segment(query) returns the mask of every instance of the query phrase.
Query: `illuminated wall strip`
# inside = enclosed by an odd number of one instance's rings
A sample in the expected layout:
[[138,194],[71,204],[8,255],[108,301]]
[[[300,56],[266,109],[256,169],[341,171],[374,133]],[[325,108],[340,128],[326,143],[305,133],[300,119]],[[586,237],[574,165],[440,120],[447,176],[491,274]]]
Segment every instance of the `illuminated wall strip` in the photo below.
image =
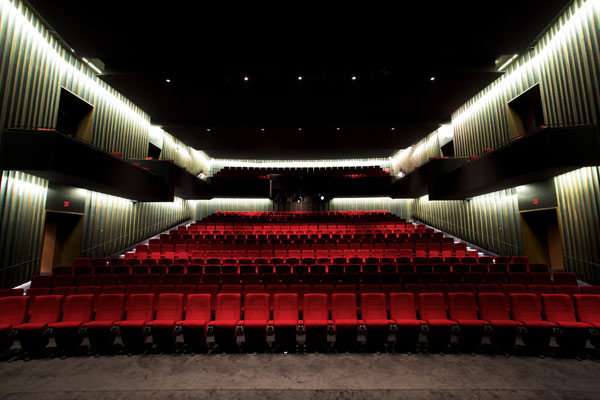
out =
[[410,209],[412,217],[422,221],[443,231],[496,253],[504,255],[518,255],[522,253],[519,219],[518,201],[515,188],[475,197],[468,201],[457,200],[453,201],[429,201],[427,196],[413,200]]
[[599,52],[600,0],[576,0],[532,50],[519,58],[509,67],[505,75],[495,81],[454,113],[452,119],[455,137],[456,156],[466,156],[474,154],[481,154],[484,148],[496,148],[510,141],[506,103],[536,84],[540,84],[545,121],[548,125],[583,124],[597,124],[600,114],[600,56]]
[[215,198],[210,200],[197,200],[189,202],[195,206],[195,220],[200,220],[218,211],[274,211],[274,204],[272,200],[268,199],[242,199],[220,198]]
[[565,256],[565,269],[576,272],[584,281],[600,285],[600,225],[597,221],[600,221],[600,167],[589,167],[558,176],[554,179],[559,207]]
[[409,173],[427,162],[432,157],[441,157],[440,138],[442,137],[446,138],[452,135],[452,127],[449,125],[444,125],[427,136],[409,148],[403,149],[395,153],[391,158],[393,174],[397,174],[401,172],[405,174]]
[[366,197],[364,198],[335,198],[331,200],[325,210],[326,211],[351,211],[374,210],[385,210],[398,216],[405,219],[410,219],[410,207],[411,201],[404,199],[392,199],[388,197]]
[[43,179],[15,171],[3,171],[1,176],[0,189],[0,217],[2,221],[0,233],[0,288],[7,288],[27,281],[33,273],[37,273],[39,269],[39,258],[41,249],[45,219],[44,213],[47,193],[48,182]]
[[320,160],[247,160],[222,159],[211,159],[210,163],[211,167],[211,173],[214,174],[223,168],[228,167],[257,168],[314,168],[337,167],[379,166],[383,169],[391,167],[391,158],[367,158],[365,159],[342,159]]

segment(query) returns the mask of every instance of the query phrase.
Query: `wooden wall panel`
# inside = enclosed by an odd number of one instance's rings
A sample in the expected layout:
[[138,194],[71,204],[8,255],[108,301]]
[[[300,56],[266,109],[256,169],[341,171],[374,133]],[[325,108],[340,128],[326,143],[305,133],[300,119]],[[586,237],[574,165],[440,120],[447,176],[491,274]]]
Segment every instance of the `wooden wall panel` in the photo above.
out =
[[468,201],[459,200],[453,201],[428,201],[428,195],[414,200],[410,208],[412,218],[420,220],[443,231],[501,255],[517,255],[522,254],[521,236],[520,232],[518,202],[516,189],[510,189],[475,197]]
[[600,177],[600,167],[585,168],[555,177],[555,183],[560,215],[560,220],[562,227],[562,236],[565,254],[565,269],[575,272],[584,280],[589,283],[600,284],[600,191],[599,187]]
[[45,224],[45,207],[48,184],[46,180],[19,172],[11,171],[2,171],[0,187],[0,217],[2,221],[0,233],[0,288],[12,286],[26,282],[31,275],[38,272]]

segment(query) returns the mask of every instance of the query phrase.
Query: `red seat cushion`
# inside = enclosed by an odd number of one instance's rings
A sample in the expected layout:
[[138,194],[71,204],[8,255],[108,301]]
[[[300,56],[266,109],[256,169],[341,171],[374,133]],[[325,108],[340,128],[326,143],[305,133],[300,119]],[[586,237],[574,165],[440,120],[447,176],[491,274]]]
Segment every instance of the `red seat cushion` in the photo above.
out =
[[217,321],[213,321],[209,324],[217,328],[227,328],[234,327],[237,323],[239,321],[235,320],[219,320]]
[[71,321],[69,322],[60,322],[51,324],[47,327],[57,329],[75,329],[79,328],[82,324],[84,322],[78,321]]
[[557,321],[558,325],[563,328],[570,329],[586,329],[591,328],[594,326],[591,324],[581,322],[563,321]]
[[366,325],[369,326],[375,327],[378,326],[389,326],[389,325],[394,322],[387,319],[368,319],[370,320],[365,320]]
[[396,324],[401,327],[416,327],[427,324],[426,323],[426,321],[409,319],[398,319],[400,320],[396,320]]
[[335,325],[341,327],[357,327],[358,325],[358,320],[352,319],[339,319],[335,321]]
[[512,327],[523,326],[520,322],[512,320],[491,320],[489,321],[492,326],[501,328]]
[[42,323],[28,323],[24,324],[21,324],[13,327],[13,329],[21,330],[26,331],[41,330],[46,328],[48,324]]
[[130,328],[143,327],[146,323],[146,321],[142,320],[127,320],[125,321],[119,321],[118,325],[123,328]]
[[87,322],[83,325],[89,329],[108,329],[113,328],[111,327],[115,325],[115,321],[90,321],[92,322]]
[[150,321],[147,325],[152,327],[155,328],[162,329],[173,328],[175,325],[176,321],[172,320],[153,320],[155,321]]
[[521,321],[525,324],[526,327],[537,328],[550,328],[555,327],[558,325],[557,324],[550,322],[546,321],[534,320],[523,320],[525,321]]
[[243,326],[251,328],[257,328],[266,327],[268,321],[266,320],[243,320],[245,321],[240,321]]
[[467,320],[459,319],[457,321],[460,326],[467,327],[481,327],[486,325],[486,321],[480,320]]
[[279,327],[288,327],[295,326],[299,323],[298,322],[297,320],[287,320],[283,319],[285,320],[280,320],[274,321],[274,326]]
[[456,324],[456,322],[451,320],[443,319],[429,319],[431,320],[427,320],[428,325],[432,326],[433,327],[450,327]]
[[177,325],[179,325],[185,328],[196,329],[202,329],[206,328],[207,322],[206,320],[184,320],[178,322]]

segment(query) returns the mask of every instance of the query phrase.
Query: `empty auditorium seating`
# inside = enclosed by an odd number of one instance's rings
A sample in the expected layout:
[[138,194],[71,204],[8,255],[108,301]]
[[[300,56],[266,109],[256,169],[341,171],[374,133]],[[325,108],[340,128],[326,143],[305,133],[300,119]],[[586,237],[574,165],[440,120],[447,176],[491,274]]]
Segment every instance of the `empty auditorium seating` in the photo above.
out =
[[315,293],[305,293],[303,296],[303,324],[305,339],[305,343],[309,348],[325,346],[328,340],[328,331],[332,337],[333,331],[333,321],[329,320],[328,295]]
[[244,297],[244,319],[237,324],[243,328],[243,339],[247,346],[252,347],[265,347],[267,344],[267,326],[270,320],[270,313],[269,294],[263,293],[247,293]]
[[379,346],[387,344],[389,335],[391,332],[391,327],[394,322],[388,319],[386,305],[386,301],[385,294],[381,293],[362,293],[360,297],[361,315],[361,319],[364,323],[366,328],[366,344],[372,346]]
[[352,293],[335,293],[331,295],[331,318],[334,324],[336,340],[336,346],[341,349],[348,349],[356,346],[358,338],[358,330],[359,322],[356,308],[357,302],[356,295]]
[[241,294],[233,293],[219,293],[216,297],[216,302],[214,319],[208,323],[207,332],[207,339],[211,339],[216,343],[224,347],[230,347],[236,345],[236,330],[238,322],[241,318]]
[[185,318],[177,322],[177,326],[181,327],[184,342],[191,350],[201,350],[206,348],[206,337],[207,323],[212,320],[213,303],[212,294],[191,294],[186,297],[185,310]]

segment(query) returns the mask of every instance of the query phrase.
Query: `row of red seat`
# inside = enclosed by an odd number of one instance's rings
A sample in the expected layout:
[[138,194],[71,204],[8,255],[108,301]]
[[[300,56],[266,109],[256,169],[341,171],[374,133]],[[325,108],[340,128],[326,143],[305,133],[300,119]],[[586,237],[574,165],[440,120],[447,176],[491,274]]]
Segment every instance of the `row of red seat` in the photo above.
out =
[[183,274],[153,274],[145,272],[141,273],[86,275],[37,275],[32,277],[31,284],[32,288],[48,287],[109,285],[118,284],[171,284],[190,283],[197,284],[201,282],[213,284],[276,284],[325,283],[330,284],[345,283],[352,284],[367,283],[371,284],[418,283],[468,283],[475,284],[488,283],[499,284],[510,283],[523,284],[564,285],[579,286],[575,273],[557,272],[552,276],[549,272],[532,273],[520,272],[506,273],[490,272],[486,273],[476,272],[454,272],[436,273],[432,272],[414,273],[341,273],[320,273],[296,274],[272,272],[259,274],[255,273],[213,273],[197,274],[193,273]]
[[[422,293],[430,292],[435,293],[467,292],[474,293],[502,293],[567,294],[600,294],[600,286],[585,286],[581,287],[572,285],[498,284],[485,283],[481,284],[460,283],[450,284],[435,283],[429,284],[416,283],[394,284],[317,284],[313,285],[307,284],[248,284],[244,285],[238,284],[155,284],[155,285],[123,282],[122,284],[79,286],[64,286],[27,289],[26,295],[32,297],[43,295],[101,294],[114,293],[128,294],[141,293],[180,293],[184,294],[199,293],[209,293],[216,294],[220,292],[229,293],[280,293],[291,292],[300,294],[309,292],[326,293],[342,292],[347,293],[392,293],[399,292]],[[23,295],[23,289],[2,289],[0,293],[0,297]]]
[[202,262],[197,264],[177,263],[128,263],[123,265],[109,266],[54,266],[52,275],[87,275],[128,274],[132,273],[137,274],[151,273],[158,274],[215,273],[251,274],[278,273],[292,273],[296,274],[317,273],[411,273],[476,272],[484,273],[539,272],[548,272],[547,264],[534,264],[528,265],[519,263],[507,264],[414,264],[410,263],[404,264],[348,263],[316,264],[287,264],[253,263],[232,264],[226,263],[222,264],[210,262],[206,264]]
[[59,296],[37,296],[30,305],[27,296],[0,298],[1,320],[0,340],[4,351],[11,346],[13,337],[17,337],[25,351],[32,353],[41,351],[47,345],[49,336],[54,336],[58,349],[70,352],[81,345],[84,335],[88,336],[91,346],[100,350],[108,350],[119,333],[125,346],[134,350],[143,348],[147,336],[152,336],[153,343],[162,349],[173,348],[178,334],[182,334],[184,343],[194,348],[202,348],[212,341],[227,348],[242,343],[264,347],[270,343],[286,347],[298,344],[325,345],[329,341],[346,348],[360,342],[370,345],[384,345],[394,341],[402,348],[415,347],[421,333],[426,334],[430,347],[442,349],[449,345],[452,334],[457,336],[460,348],[469,351],[479,346],[484,335],[489,335],[492,343],[502,349],[513,347],[518,334],[526,345],[537,349],[547,347],[551,337],[555,336],[559,345],[571,351],[582,351],[589,337],[594,346],[599,346],[598,331],[600,324],[600,296],[596,295],[531,294],[515,293],[507,296],[497,293],[451,293],[446,296],[439,293],[419,293],[416,307],[413,293],[393,293],[389,295],[389,310],[386,304],[386,295],[381,293],[361,293],[358,304],[355,293],[333,293],[329,302],[327,294],[304,293],[302,311],[298,306],[298,296],[294,293],[278,293],[273,296],[272,307],[269,293],[249,293],[244,295],[244,307],[242,311],[242,295],[235,293],[219,293],[213,310],[211,294],[192,294],[188,295],[169,293],[156,296],[152,294],[116,294]]

